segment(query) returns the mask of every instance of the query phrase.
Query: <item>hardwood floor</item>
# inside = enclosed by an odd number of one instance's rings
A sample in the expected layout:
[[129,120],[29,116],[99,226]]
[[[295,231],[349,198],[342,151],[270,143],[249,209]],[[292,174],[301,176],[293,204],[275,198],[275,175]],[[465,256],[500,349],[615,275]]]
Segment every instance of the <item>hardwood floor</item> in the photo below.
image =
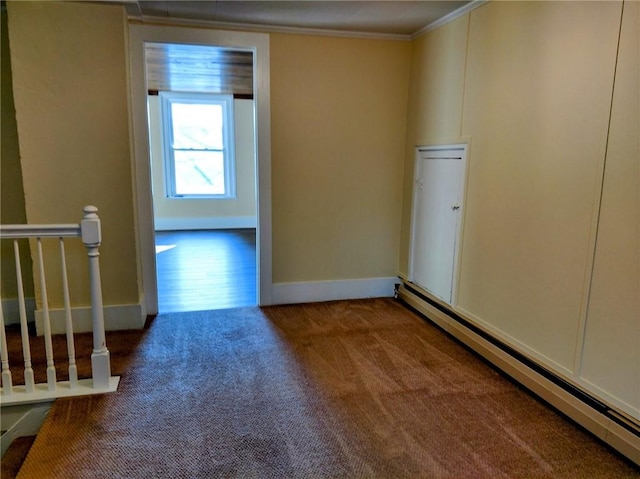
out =
[[159,313],[221,309],[257,305],[256,284],[256,238],[255,229],[241,229],[239,230],[209,230],[156,232],[156,249]]

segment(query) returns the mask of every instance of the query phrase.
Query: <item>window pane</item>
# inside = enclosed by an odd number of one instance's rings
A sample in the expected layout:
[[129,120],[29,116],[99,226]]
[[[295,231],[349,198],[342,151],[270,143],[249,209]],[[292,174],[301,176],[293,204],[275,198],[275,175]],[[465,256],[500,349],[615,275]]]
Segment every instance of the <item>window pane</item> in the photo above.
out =
[[223,150],[223,124],[222,105],[210,104],[172,103],[171,109],[173,128],[173,148],[182,149],[212,149]]
[[175,167],[176,195],[225,195],[224,165],[223,152],[174,151]]

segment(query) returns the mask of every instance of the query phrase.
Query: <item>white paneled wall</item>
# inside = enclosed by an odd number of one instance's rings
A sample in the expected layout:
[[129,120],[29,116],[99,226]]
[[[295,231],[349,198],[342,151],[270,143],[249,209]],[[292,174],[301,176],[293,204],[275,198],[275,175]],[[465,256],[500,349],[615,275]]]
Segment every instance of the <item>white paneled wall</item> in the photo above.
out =
[[[403,223],[404,237],[401,270],[409,271],[410,192],[413,168],[411,154],[416,144],[469,143],[469,153],[457,300],[453,304],[455,311],[495,337],[622,414],[640,421],[640,200],[639,47],[638,29],[640,3],[604,2],[490,2],[414,41],[410,98],[407,151]],[[447,76],[428,72],[447,67],[465,79],[459,92]]]

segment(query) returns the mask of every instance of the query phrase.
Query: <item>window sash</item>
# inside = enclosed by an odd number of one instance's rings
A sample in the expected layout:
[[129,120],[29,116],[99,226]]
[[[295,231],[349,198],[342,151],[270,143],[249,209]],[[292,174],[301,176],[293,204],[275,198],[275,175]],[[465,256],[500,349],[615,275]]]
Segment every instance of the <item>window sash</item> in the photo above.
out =
[[[165,193],[168,198],[235,198],[235,168],[233,122],[233,97],[229,95],[194,93],[160,92],[162,121],[164,137],[163,141],[165,184]],[[212,105],[221,107],[222,148],[212,148],[207,146],[221,143],[215,139],[207,144],[207,140],[203,140],[202,131],[196,131],[192,138],[184,137],[178,147],[175,146],[172,107],[175,104]],[[214,157],[218,152],[223,160],[215,159],[216,163],[220,164],[217,172],[211,170],[210,166],[196,158],[205,154]],[[193,181],[193,187],[189,189],[188,182],[190,177]],[[185,154],[192,154],[190,162],[186,160]],[[198,123],[194,123],[191,127],[197,130]],[[204,144],[202,148],[197,148],[198,143]],[[186,143],[190,147],[183,147]],[[205,138],[208,132],[204,131]]]

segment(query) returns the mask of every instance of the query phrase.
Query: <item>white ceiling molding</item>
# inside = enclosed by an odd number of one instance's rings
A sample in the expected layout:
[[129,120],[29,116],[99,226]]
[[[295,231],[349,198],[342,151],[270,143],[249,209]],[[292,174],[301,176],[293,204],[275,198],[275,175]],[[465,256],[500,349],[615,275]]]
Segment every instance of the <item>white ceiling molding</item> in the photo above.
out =
[[426,26],[420,30],[411,35],[411,39],[415,39],[441,26],[446,24],[467,13],[485,4],[491,0],[472,0],[471,2],[463,6]]
[[147,16],[133,15],[128,16],[130,23],[137,23],[151,25],[159,25],[193,27],[200,27],[216,29],[266,33],[282,33],[353,38],[410,41],[413,35],[362,32],[302,27],[274,26],[258,24],[227,22],[222,22],[202,20]]

